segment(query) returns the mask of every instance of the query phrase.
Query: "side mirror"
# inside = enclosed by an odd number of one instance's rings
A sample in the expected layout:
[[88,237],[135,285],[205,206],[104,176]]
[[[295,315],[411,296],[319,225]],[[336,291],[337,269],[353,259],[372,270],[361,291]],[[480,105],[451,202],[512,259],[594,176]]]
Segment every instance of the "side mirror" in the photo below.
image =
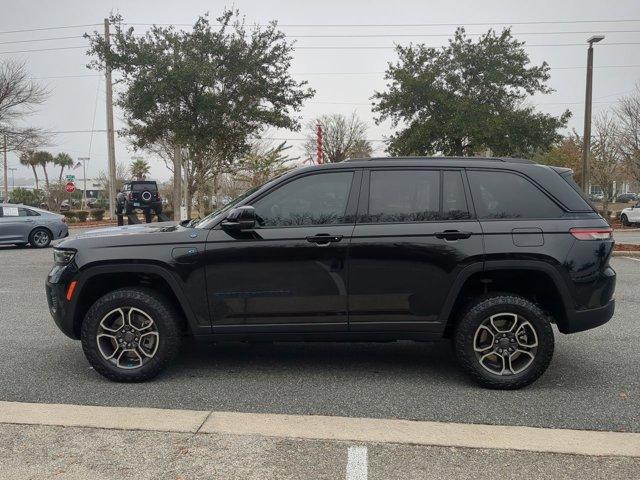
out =
[[222,228],[227,231],[236,231],[234,232],[251,230],[255,227],[256,221],[256,216],[254,206],[242,206],[230,210],[225,220],[221,224]]

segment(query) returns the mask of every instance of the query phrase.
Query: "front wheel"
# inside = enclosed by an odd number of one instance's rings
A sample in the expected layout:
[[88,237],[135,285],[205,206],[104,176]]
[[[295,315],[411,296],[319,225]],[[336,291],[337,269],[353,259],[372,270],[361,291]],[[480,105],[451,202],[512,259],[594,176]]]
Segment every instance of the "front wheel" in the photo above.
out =
[[83,322],[81,332],[82,345],[86,358],[96,371],[110,380],[122,382],[139,382],[153,378],[172,362],[178,353],[181,341],[180,318],[171,305],[154,291],[141,288],[127,288],[113,291],[99,298],[90,308]]
[[533,383],[545,372],[551,361],[554,349],[554,335],[551,325],[543,313],[537,306],[520,296],[498,294],[479,299],[464,313],[457,325],[454,338],[455,353],[460,364],[466,373],[481,386],[494,389],[518,389]]
[[624,213],[621,217],[621,222],[623,226],[630,226],[631,224],[628,219],[627,215],[625,214]]

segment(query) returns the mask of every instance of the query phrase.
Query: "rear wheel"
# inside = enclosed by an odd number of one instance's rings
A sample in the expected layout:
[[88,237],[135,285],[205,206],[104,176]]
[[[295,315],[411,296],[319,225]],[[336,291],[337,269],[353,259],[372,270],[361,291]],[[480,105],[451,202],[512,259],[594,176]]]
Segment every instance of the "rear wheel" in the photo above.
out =
[[81,335],[83,349],[86,357],[96,371],[110,380],[125,382],[139,382],[153,378],[172,362],[178,353],[181,341],[181,334],[179,326],[180,318],[171,305],[154,291],[141,288],[127,288],[111,292],[98,299],[89,310],[82,324]]
[[498,294],[479,299],[463,315],[456,327],[454,343],[457,358],[464,371],[474,380],[483,387],[497,389],[518,389],[530,384],[539,378],[546,370],[551,360],[554,349],[554,337],[552,327],[541,310],[537,306],[520,296]]
[[29,238],[29,243],[32,247],[37,248],[44,248],[48,247],[52,240],[52,236],[51,232],[44,228],[36,228],[30,233]]

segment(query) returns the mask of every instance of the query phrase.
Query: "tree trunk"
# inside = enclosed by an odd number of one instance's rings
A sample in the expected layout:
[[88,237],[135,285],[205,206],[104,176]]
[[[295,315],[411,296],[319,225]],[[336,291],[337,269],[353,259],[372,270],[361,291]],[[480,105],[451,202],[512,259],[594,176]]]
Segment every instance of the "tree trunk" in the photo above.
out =
[[48,174],[47,170],[45,165],[42,165],[43,170],[44,172],[45,178],[45,182],[47,190],[49,190],[49,186],[50,186]]
[[64,165],[61,165],[60,173],[59,178],[59,182],[62,182],[62,178],[64,169]]
[[39,190],[39,181],[37,173],[36,166],[35,165],[31,165],[34,174],[35,180],[36,190]]
[[180,214],[182,198],[182,157],[180,147],[174,147],[173,166],[173,171],[174,175],[173,180],[173,217],[176,222],[181,220]]

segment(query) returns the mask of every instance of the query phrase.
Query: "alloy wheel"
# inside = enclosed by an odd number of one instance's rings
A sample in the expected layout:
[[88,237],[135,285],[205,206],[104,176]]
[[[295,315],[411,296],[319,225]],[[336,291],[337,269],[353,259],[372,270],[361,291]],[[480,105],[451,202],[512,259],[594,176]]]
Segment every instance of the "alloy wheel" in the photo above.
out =
[[46,231],[42,230],[37,230],[33,235],[33,241],[38,247],[42,247],[46,246],[49,242],[50,240],[49,235]]
[[157,352],[160,338],[156,323],[147,313],[140,309],[133,307],[121,307],[113,310],[106,314],[100,322],[96,338],[98,349],[103,358],[119,368],[126,369],[134,369],[139,368],[151,361]]
[[473,341],[473,347],[477,360],[483,368],[493,374],[501,376],[518,374],[526,370],[533,362],[536,356],[538,348],[538,335],[533,325],[521,315],[509,312],[492,315],[484,320],[476,330]]

